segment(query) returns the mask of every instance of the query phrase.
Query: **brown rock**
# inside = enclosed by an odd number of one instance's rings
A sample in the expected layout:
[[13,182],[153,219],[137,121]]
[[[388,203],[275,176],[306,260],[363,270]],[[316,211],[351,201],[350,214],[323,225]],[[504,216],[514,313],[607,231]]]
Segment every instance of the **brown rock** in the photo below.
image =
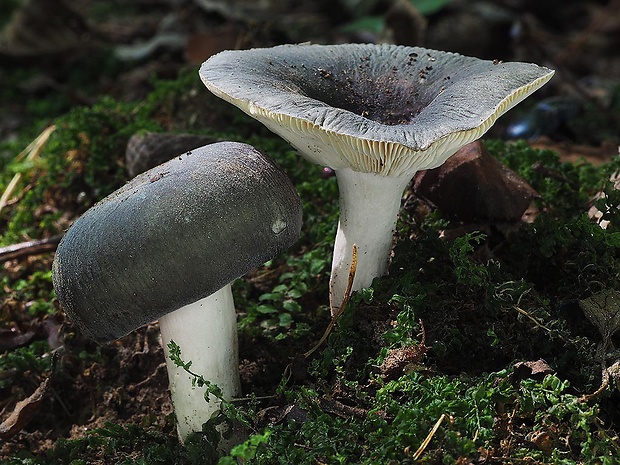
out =
[[526,210],[533,199],[538,197],[537,192],[522,178],[489,154],[487,150],[479,140],[465,146],[452,156],[441,166],[432,170],[421,171],[414,178],[414,190],[415,194],[440,209],[444,214],[457,219],[469,221],[473,220],[518,221]]
[[133,135],[129,140],[127,145],[125,157],[126,169],[131,178],[173,158],[204,145],[216,142],[216,139],[207,136],[191,134],[179,134],[163,133],[146,132]]

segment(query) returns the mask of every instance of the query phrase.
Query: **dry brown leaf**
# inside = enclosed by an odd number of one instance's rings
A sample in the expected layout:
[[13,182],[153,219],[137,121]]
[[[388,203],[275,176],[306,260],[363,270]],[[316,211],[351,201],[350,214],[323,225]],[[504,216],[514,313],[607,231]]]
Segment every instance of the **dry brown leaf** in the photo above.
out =
[[4,352],[18,348],[26,345],[32,341],[36,336],[36,331],[30,330],[25,332],[21,332],[13,329],[0,329],[0,352]]
[[620,292],[613,289],[606,289],[578,302],[585,315],[592,324],[597,327],[603,339],[603,344],[607,345],[613,335],[620,330]]
[[519,381],[523,379],[536,379],[541,380],[548,374],[553,374],[554,371],[544,359],[540,359],[536,361],[528,361],[515,363],[512,376],[513,382]]
[[49,378],[46,378],[35,391],[32,395],[16,404],[13,411],[0,425],[0,439],[6,440],[19,432],[31,421],[38,411],[41,405],[48,387],[49,382]]

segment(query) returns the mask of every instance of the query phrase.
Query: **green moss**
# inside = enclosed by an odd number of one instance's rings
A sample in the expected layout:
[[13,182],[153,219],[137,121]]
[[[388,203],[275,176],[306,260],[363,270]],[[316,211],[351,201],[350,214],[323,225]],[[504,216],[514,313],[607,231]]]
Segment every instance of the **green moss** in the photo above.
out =
[[486,141],[487,148],[508,167],[515,171],[527,181],[540,194],[539,206],[545,213],[551,216],[564,217],[578,215],[585,210],[596,188],[602,185],[600,176],[596,168],[590,164],[585,162],[576,164],[561,162],[558,154],[550,150],[538,150],[530,147],[524,142],[506,143],[499,141]]
[[[25,237],[38,237],[63,232],[57,221],[65,210],[80,212],[118,187],[125,181],[124,164],[125,147],[130,136],[139,129],[158,129],[159,125],[150,119],[150,108],[121,103],[107,98],[93,106],[76,108],[56,121],[56,128],[45,145],[38,159],[27,165],[15,161],[8,164],[2,177],[2,190],[6,187],[15,172],[20,172],[23,178],[19,189],[28,186],[18,203],[10,208],[2,219],[6,224],[0,244],[17,243]],[[41,211],[41,206],[47,207]]]
[[[611,463],[618,451],[613,442],[599,443],[601,431],[597,427],[597,406],[579,402],[576,396],[567,393],[569,385],[551,374],[541,381],[527,380],[513,382],[509,370],[476,378],[460,378],[441,376],[424,376],[418,373],[406,375],[379,388],[365,410],[357,406],[354,414],[334,416],[326,414],[321,393],[301,388],[296,393],[295,414],[259,433],[249,439],[248,443],[259,443],[245,463],[250,464],[297,464],[334,463],[384,464],[415,463],[414,454],[435,425],[439,425],[426,449],[419,455],[421,463],[462,463],[465,459],[475,461],[497,448],[502,440],[513,441],[511,428],[521,428],[528,423],[527,431],[550,432],[549,442],[537,448],[534,440],[524,436],[512,445],[509,454],[515,461],[529,457],[540,463],[556,463],[559,458],[568,463],[577,463],[585,457],[594,462]],[[219,463],[233,463],[223,460]]]
[[[107,423],[104,427],[96,429],[88,433],[85,438],[69,441],[60,439],[56,444],[55,448],[47,453],[44,458],[36,458],[34,463],[40,464],[49,463],[76,465],[90,463],[103,455],[111,463],[122,465],[144,464],[157,465],[177,464],[182,465],[197,465],[211,462],[214,457],[206,454],[200,447],[199,441],[189,441],[186,447],[182,447],[174,435],[167,435],[147,427],[136,425],[123,426],[111,423]],[[140,450],[139,456],[135,454],[136,449]]]
[[41,375],[50,369],[50,358],[43,356],[50,350],[47,341],[34,341],[27,346],[14,349],[0,355],[0,371],[3,375],[0,379],[0,389],[5,389],[13,385],[18,383],[19,380],[28,379],[33,375]]

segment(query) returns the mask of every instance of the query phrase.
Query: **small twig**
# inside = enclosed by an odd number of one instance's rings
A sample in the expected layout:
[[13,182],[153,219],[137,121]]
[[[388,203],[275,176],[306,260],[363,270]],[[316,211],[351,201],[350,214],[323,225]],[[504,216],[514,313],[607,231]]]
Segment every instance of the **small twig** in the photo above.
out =
[[518,307],[519,306],[514,306],[515,310],[524,315],[531,320],[538,326],[543,329],[549,332],[552,332],[552,330],[541,323],[534,317],[532,316],[524,310]]
[[441,424],[447,416],[444,412],[437,421],[429,433],[420,446],[415,452],[412,456],[413,460],[418,460],[421,456],[437,431]]
[[0,247],[0,262],[11,260],[27,256],[39,254],[56,250],[57,246],[63,235],[56,235],[51,237],[37,240],[28,241],[16,244]]
[[362,418],[366,418],[369,412],[368,410],[359,407],[355,407],[344,404],[334,399],[328,398],[321,398],[320,403],[321,409],[326,412],[333,414],[339,417],[348,419],[353,417]]
[[342,303],[338,309],[333,315],[331,320],[321,338],[315,346],[304,354],[304,357],[308,357],[320,347],[330,334],[337,321],[344,311],[350,297],[357,266],[357,245],[353,243],[351,264],[349,272],[347,286]]

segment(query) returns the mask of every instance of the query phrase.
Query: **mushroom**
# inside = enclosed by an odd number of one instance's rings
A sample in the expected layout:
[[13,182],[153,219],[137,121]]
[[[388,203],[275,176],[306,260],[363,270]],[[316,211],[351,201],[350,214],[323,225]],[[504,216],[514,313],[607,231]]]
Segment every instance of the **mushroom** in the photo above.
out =
[[464,145],[481,137],[501,115],[546,83],[555,74],[553,70],[533,64],[486,61],[453,53],[397,45],[344,44],[340,45],[286,45],[269,48],[222,52],[209,58],[200,69],[201,79],[211,92],[239,108],[285,139],[310,161],[328,166],[335,170],[340,194],[340,217],[334,247],[330,285],[331,306],[333,314],[344,299],[354,243],[358,250],[357,267],[352,290],[368,287],[374,278],[387,273],[393,234],[404,189],[417,171],[437,167]]
[[183,440],[191,432],[198,431],[220,406],[212,399],[207,405],[204,390],[193,386],[190,375],[170,360],[168,346],[172,340],[180,347],[183,360],[192,362],[191,370],[220,387],[226,400],[240,395],[235,309],[231,289],[232,281],[280,253],[294,243],[301,229],[301,203],[292,185],[284,173],[268,158],[249,145],[230,142],[221,142],[196,149],[141,174],[91,208],[70,227],[58,247],[52,267],[54,288],[63,309],[84,334],[100,342],[116,339],[151,321],[159,319],[179,437]]

